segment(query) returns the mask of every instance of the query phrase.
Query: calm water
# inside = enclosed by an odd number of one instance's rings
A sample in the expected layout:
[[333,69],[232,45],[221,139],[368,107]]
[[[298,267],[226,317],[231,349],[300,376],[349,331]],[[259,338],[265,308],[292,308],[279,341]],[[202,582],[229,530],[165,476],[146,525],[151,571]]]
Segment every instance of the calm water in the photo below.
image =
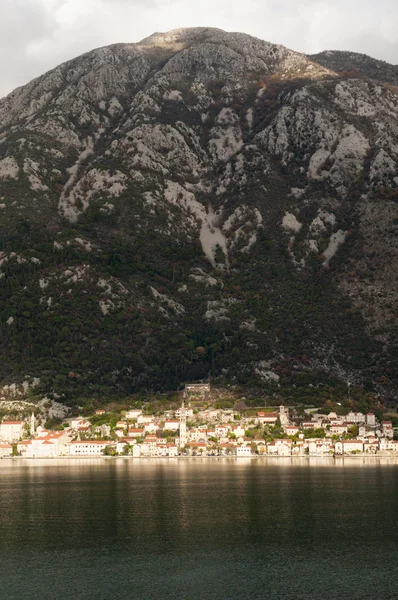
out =
[[48,599],[121,600],[129,599],[196,600],[286,599],[291,600],[390,600],[398,598],[398,463],[366,461],[362,459],[328,460],[227,460],[103,460],[95,461],[0,461],[0,600]]

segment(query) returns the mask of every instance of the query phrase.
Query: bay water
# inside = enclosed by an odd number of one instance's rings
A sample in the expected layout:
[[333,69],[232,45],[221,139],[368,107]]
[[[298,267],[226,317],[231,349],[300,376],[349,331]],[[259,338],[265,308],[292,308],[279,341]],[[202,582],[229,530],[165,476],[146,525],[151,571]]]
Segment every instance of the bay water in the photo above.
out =
[[110,599],[127,600],[240,600],[245,598],[279,600],[349,600],[398,599],[398,463],[392,459],[249,459],[158,459],[0,460],[0,600]]

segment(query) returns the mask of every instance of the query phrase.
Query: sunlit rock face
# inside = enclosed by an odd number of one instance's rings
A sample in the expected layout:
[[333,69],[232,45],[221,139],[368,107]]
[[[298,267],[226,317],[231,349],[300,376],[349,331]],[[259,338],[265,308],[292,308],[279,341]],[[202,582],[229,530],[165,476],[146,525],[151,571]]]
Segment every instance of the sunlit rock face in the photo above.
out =
[[[242,34],[207,28],[194,28],[154,34],[137,44],[119,44],[95,50],[61,65],[0,100],[0,226],[3,240],[0,249],[0,280],[2,304],[3,365],[1,375],[5,382],[18,380],[17,367],[24,359],[45,387],[79,395],[88,381],[99,392],[176,387],[183,381],[209,375],[279,390],[347,381],[391,393],[397,373],[398,249],[398,102],[391,64],[378,69],[379,78],[363,77],[364,60],[350,54],[324,53],[310,58],[280,46]],[[256,365],[264,361],[276,377],[263,379]],[[29,351],[25,341],[36,336],[43,341]],[[55,329],[59,338],[51,354],[42,349],[53,342]],[[324,326],[330,317],[334,326],[325,332]]]

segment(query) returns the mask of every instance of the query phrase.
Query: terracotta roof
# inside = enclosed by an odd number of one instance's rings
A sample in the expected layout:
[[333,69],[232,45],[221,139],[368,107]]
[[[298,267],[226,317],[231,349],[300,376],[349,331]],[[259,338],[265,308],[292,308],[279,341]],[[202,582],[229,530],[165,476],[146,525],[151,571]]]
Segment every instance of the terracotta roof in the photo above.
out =
[[71,442],[71,445],[88,444],[96,444],[94,445],[102,444],[109,445],[113,444],[109,441],[99,440],[76,440]]

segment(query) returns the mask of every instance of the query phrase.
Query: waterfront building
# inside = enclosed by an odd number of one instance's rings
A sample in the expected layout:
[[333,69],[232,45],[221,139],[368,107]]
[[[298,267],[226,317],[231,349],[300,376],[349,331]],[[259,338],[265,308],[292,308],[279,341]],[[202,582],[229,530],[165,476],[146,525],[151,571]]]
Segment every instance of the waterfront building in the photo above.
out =
[[236,456],[239,457],[245,457],[250,456],[252,455],[251,448],[250,446],[242,445],[243,446],[238,446],[236,449]]
[[15,442],[21,439],[25,431],[25,421],[9,421],[3,421],[0,425],[0,439],[7,442]]
[[7,443],[0,443],[0,458],[3,458],[11,456],[13,450],[12,445],[11,445]]
[[69,450],[70,456],[103,456],[103,450],[108,446],[112,444],[108,441],[102,440],[77,440],[71,442],[69,446]]

